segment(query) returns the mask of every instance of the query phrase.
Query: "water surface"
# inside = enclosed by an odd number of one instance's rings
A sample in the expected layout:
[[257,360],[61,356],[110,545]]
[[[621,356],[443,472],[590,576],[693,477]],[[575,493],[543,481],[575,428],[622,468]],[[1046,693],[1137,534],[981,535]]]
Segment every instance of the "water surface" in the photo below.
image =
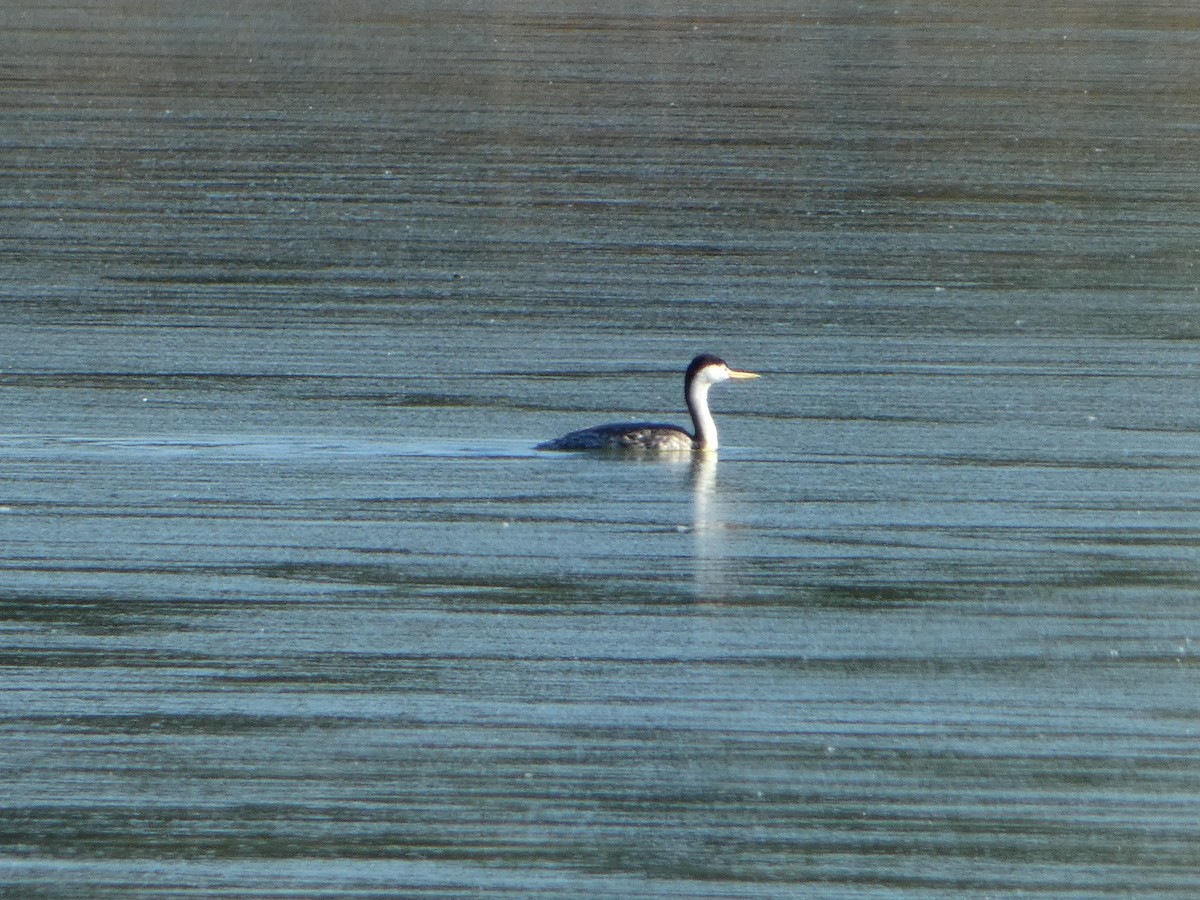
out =
[[[1200,865],[1197,553],[1200,484],[1195,152],[1200,21],[1188,5],[1026,4],[963,10],[911,4],[592,7],[584,4],[352,3],[321,9],[215,3],[166,11],[133,3],[3,13],[3,278],[0,282],[0,778],[0,879],[7,897],[469,896],[656,897],[1191,897]],[[723,438],[719,460],[631,459],[540,453],[532,445],[574,428],[625,418],[683,421],[680,371],[702,349],[766,377],[712,391]]]

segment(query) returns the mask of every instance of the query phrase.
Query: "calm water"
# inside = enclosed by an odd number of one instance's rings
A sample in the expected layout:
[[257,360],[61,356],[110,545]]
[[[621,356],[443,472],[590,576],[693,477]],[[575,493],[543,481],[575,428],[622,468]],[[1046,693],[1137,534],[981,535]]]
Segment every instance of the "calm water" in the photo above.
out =
[[[0,205],[0,779],[0,893],[7,897],[338,897],[359,896],[975,898],[1194,897],[1200,870],[1200,298],[1196,267],[1200,237],[1200,18],[1190,3],[855,4],[431,3],[94,4],[0,12]],[[766,377],[713,390],[724,445],[718,461],[625,460],[533,452],[532,444],[577,427],[630,417],[683,421],[680,370],[701,349]]]

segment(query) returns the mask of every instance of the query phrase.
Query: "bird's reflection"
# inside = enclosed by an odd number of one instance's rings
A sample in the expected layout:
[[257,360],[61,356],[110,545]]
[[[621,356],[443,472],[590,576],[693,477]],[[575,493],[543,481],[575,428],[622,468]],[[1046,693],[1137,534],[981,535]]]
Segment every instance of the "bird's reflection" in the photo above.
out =
[[693,575],[694,589],[698,600],[724,602],[730,593],[725,562],[726,537],[718,493],[716,489],[717,453],[696,453],[693,457],[690,473],[693,503],[692,530],[694,549]]

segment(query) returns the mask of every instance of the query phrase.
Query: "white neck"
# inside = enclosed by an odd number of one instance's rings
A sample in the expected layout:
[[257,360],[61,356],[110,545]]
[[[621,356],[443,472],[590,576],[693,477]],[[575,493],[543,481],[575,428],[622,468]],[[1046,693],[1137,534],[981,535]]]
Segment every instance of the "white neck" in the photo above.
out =
[[714,451],[718,449],[718,434],[716,425],[709,409],[708,398],[710,382],[698,376],[690,384],[687,391],[686,402],[691,415],[695,431],[694,438],[697,450]]

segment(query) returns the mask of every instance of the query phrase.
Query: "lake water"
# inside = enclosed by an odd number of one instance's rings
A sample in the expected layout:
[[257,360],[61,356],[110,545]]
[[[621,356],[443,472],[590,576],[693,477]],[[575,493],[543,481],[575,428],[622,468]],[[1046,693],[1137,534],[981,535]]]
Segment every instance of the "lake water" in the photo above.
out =
[[[0,779],[0,893],[7,897],[448,897],[1191,898],[1200,876],[1200,168],[1200,19],[1191,3],[790,4],[377,3],[132,3],[6,9],[0,16],[0,204]],[[723,440],[719,459],[626,459],[534,452],[533,444],[575,428],[628,418],[684,422],[680,371],[702,349],[765,377],[712,391]]]

